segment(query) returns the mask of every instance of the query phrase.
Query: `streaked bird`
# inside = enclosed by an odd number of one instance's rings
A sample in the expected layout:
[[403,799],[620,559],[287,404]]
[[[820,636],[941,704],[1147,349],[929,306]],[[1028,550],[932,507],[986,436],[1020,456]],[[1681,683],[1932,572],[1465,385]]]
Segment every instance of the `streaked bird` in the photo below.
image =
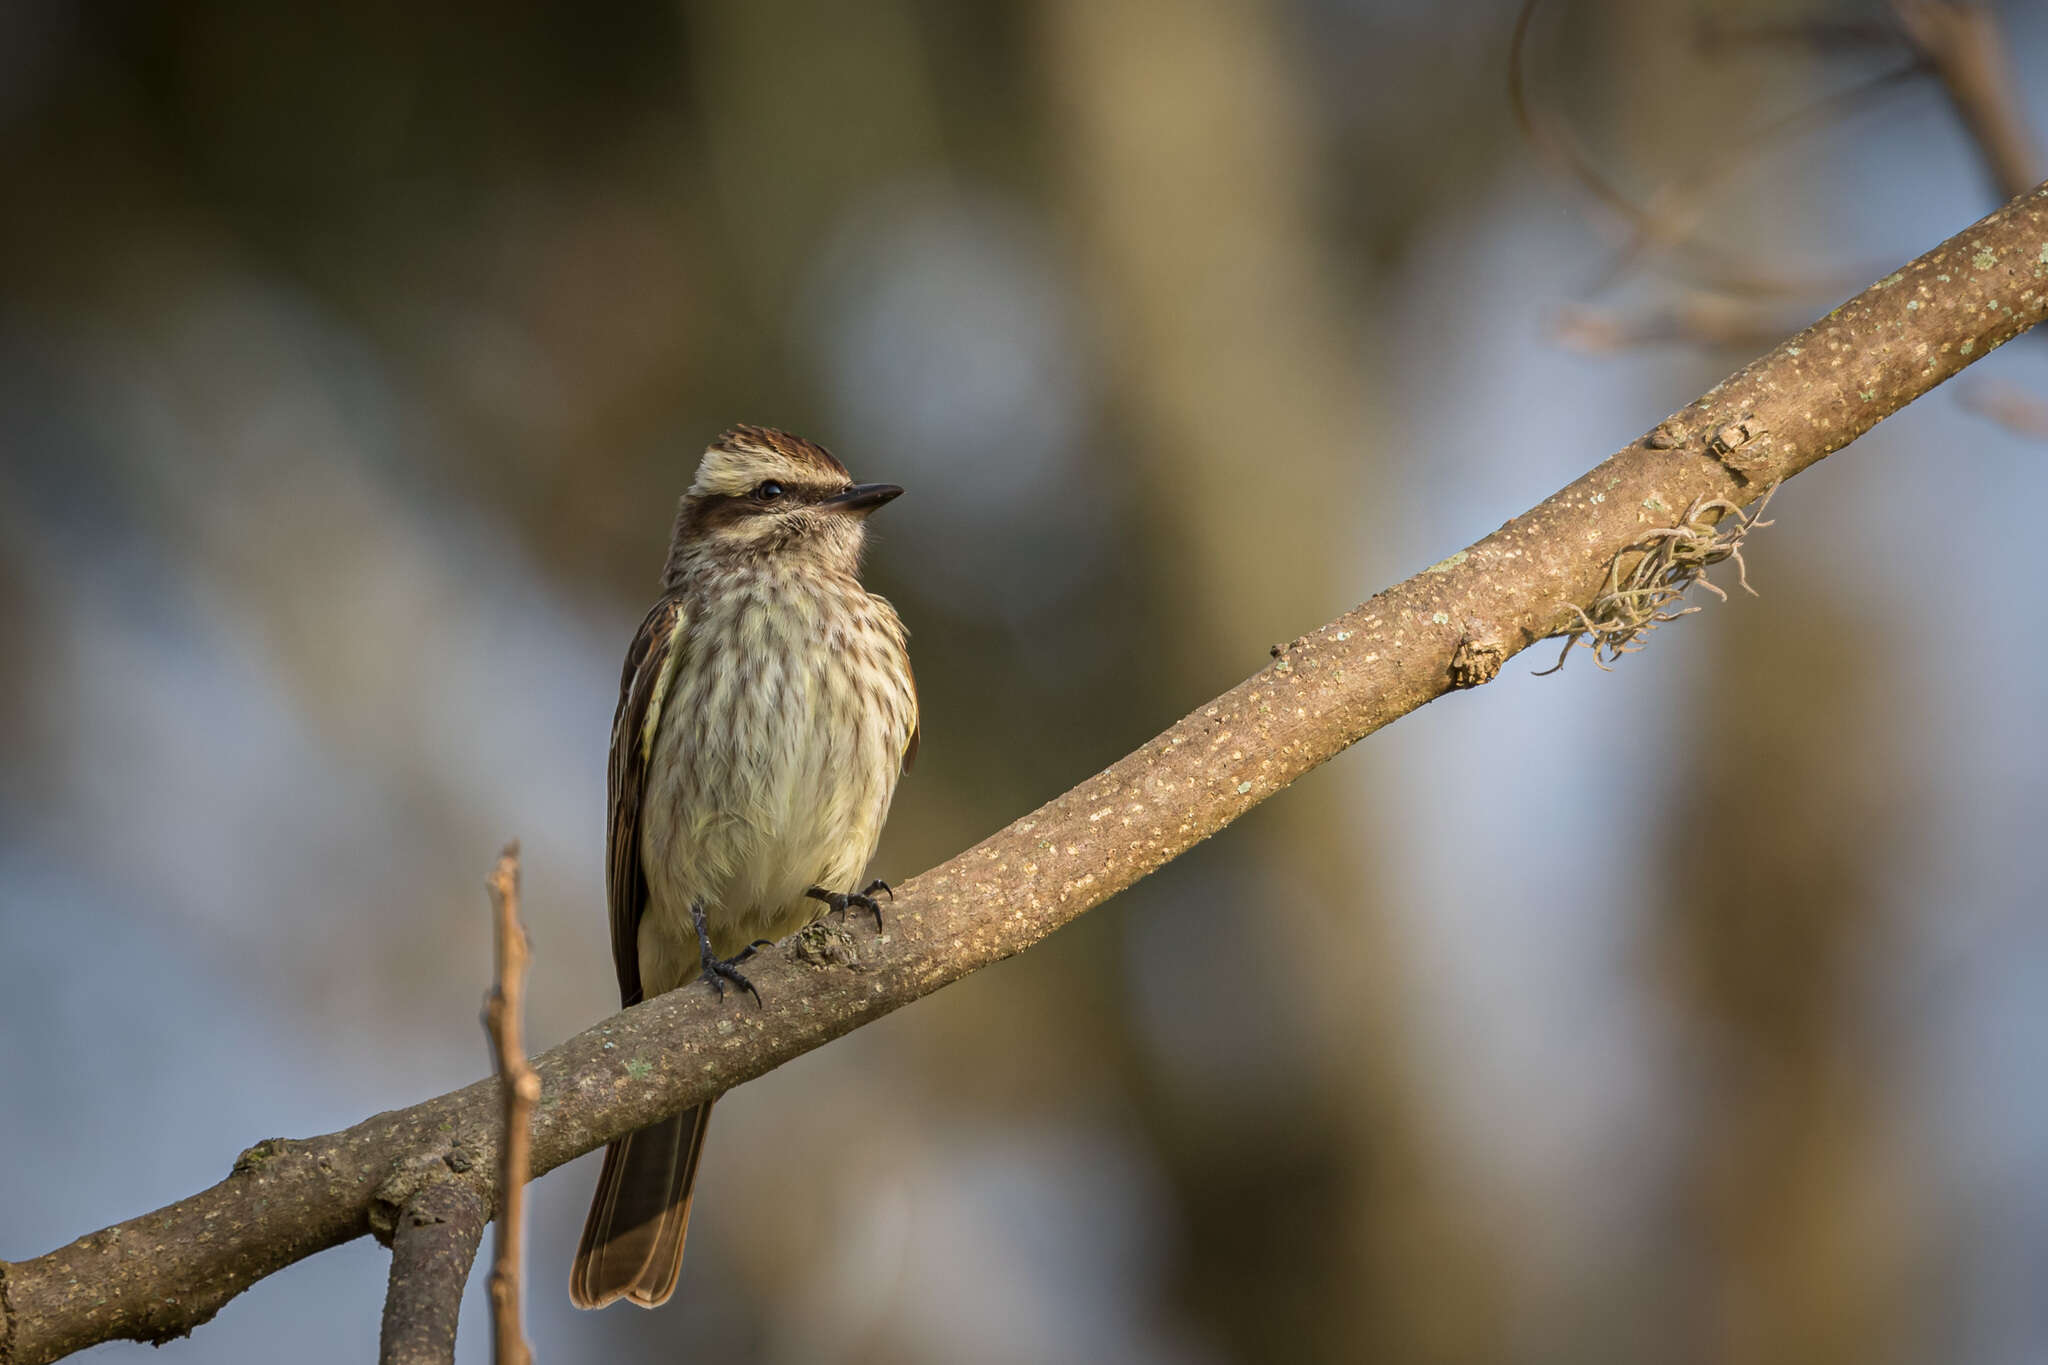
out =
[[[918,711],[904,628],[892,606],[858,582],[867,516],[903,491],[887,484],[857,484],[826,449],[780,430],[738,425],[710,444],[678,509],[659,598],[628,650],[611,738],[607,878],[613,953],[624,1006],[703,978],[723,996],[728,982],[752,992],[738,965],[759,943],[793,933],[826,907],[881,913],[872,898],[885,884],[859,882],[877,844],[897,782],[918,748]],[[593,1309],[622,1298],[649,1308],[666,1301],[676,1286],[710,1102],[611,1143],[572,1270],[571,1298]]]

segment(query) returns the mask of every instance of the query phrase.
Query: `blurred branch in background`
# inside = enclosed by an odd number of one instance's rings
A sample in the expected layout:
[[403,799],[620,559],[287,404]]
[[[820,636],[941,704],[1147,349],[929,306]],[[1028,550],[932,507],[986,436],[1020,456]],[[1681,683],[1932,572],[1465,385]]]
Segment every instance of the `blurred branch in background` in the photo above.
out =
[[[1532,31],[1544,0],[1523,0],[1510,41],[1507,90],[1510,106],[1527,142],[1559,178],[1577,186],[1598,204],[1619,230],[1622,241],[1587,293],[1598,292],[1652,260],[1682,255],[1683,268],[1717,292],[1739,296],[1779,296],[1829,288],[1829,280],[1817,272],[1765,263],[1700,238],[1701,225],[1724,218],[1727,206],[1717,194],[1733,172],[1747,164],[1764,145],[1820,129],[1871,98],[1893,90],[1926,69],[1916,60],[1733,136],[1716,129],[1704,164],[1689,164],[1687,171],[1640,198],[1626,189],[1598,161],[1531,74]],[[1716,83],[1715,98],[1742,106],[1742,88],[1756,77],[1743,63],[1717,62],[1704,42],[1694,56],[1692,73]],[[1675,76],[1660,66],[1651,78],[1667,85]],[[1673,30],[1658,23],[1655,36],[1668,42]]]
[[2006,382],[1988,381],[1964,386],[1959,395],[1959,401],[1963,407],[2020,435],[2037,440],[2048,440],[2048,399]]
[[1685,345],[1733,348],[1748,348],[1769,343],[1789,330],[1783,325],[1775,325],[1789,309],[1781,306],[1768,313],[1755,301],[1689,290],[1666,305],[1648,312],[1632,313],[1573,304],[1560,312],[1553,325],[1553,333],[1561,344],[1589,354],[1606,354],[1654,345]]
[[2021,194],[2045,173],[2037,139],[2021,105],[2011,61],[2010,46],[1995,9],[1983,0],[1895,0],[1894,10],[1909,37],[1938,76],[1953,107],[1982,155],[1994,190],[2003,198]]
[[[1926,1210],[1915,1207],[1899,1116],[1886,1102],[1881,1066],[1872,1055],[1877,996],[1871,947],[1886,935],[1876,852],[1912,841],[1926,825],[1914,799],[1924,785],[1894,719],[1909,707],[1878,658],[1887,636],[1798,581],[1779,585],[1772,612],[1745,614],[1731,641],[1708,657],[1685,704],[1685,795],[1668,814],[1660,863],[1695,872],[1662,886],[1651,907],[1652,947],[1674,1000],[1695,1113],[1684,1122],[1672,1211],[1678,1300],[1667,1318],[1698,1351],[1673,1357],[1742,1365],[1874,1365],[1916,1359],[1929,1324],[1911,1286],[1929,1271]],[[1749,684],[1766,658],[1784,664],[1780,685],[1762,693]]]
[[[1359,340],[1330,281],[1344,274],[1318,212],[1307,94],[1291,76],[1286,16],[1279,7],[1207,0],[1179,5],[1169,26],[1146,7],[1057,0],[1041,8],[1042,72],[1062,129],[1065,204],[1110,354],[1109,415],[1139,481],[1167,572],[1192,586],[1156,648],[1164,676],[1199,686],[1234,676],[1229,644],[1272,635],[1275,622],[1317,619],[1317,595],[1385,531],[1391,443],[1384,396],[1352,377]],[[1310,1358],[1455,1361],[1493,1358],[1506,1309],[1496,1263],[1431,1121],[1414,1040],[1413,965],[1394,931],[1395,908],[1373,877],[1384,861],[1377,828],[1359,823],[1344,790],[1326,786],[1294,798],[1286,818],[1245,832],[1264,871],[1251,893],[1263,902],[1343,908],[1340,914],[1244,914],[1231,896],[1176,906],[1170,974],[1185,981],[1265,976],[1267,957],[1285,963],[1287,1005],[1229,1021],[1237,1046],[1181,1029],[1177,1048],[1213,1058],[1228,1050],[1259,1059],[1270,1080],[1227,1125],[1188,1121],[1215,1102],[1206,1068],[1130,1069],[1132,1088],[1185,1207],[1195,1254],[1177,1295],[1248,1361],[1285,1339]],[[1302,498],[1264,485],[1253,451],[1282,452]]]
[[[1645,532],[1701,498],[1746,506],[2048,315],[2048,186],[2041,186],[1883,279],[1501,530],[1276,652],[1272,664],[1106,770],[904,887],[886,936],[855,939],[856,961],[806,952],[806,934],[790,939],[753,975],[768,1003],[757,1011],[681,990],[612,1017],[538,1059],[544,1092],[533,1126],[532,1172],[539,1175],[621,1134],[702,1101],[1028,946],[1160,867],[1364,736],[1452,689],[1490,681],[1507,658],[1581,619],[1617,558],[1640,552]],[[319,1139],[261,1143],[212,1189],[29,1261],[0,1264],[0,1363],[38,1365],[111,1338],[162,1341],[188,1332],[261,1277],[373,1229],[386,1235],[428,1167],[457,1171],[490,1206],[502,1201],[503,1091],[494,1079]]]
[[[1894,24],[1829,17],[1739,25],[1714,15],[1702,20],[1691,56],[1705,65],[1717,100],[1740,109],[1758,78],[1749,60],[1774,48],[1799,48],[1815,59],[1903,47],[1906,61],[1729,135],[1716,130],[1702,158],[1684,158],[1685,171],[1640,197],[1632,194],[1583,147],[1565,118],[1534,86],[1529,72],[1531,32],[1543,0],[1523,0],[1511,41],[1508,86],[1511,106],[1528,142],[1559,176],[1574,183],[1620,224],[1623,240],[1586,295],[1597,294],[1660,258],[1702,278],[1706,286],[1648,317],[1632,321],[1579,307],[1559,322],[1560,338],[1587,351],[1610,351],[1647,343],[1678,341],[1710,346],[1743,346],[1756,336],[1782,334],[1772,296],[1817,294],[1834,288],[1826,274],[1741,256],[1699,236],[1703,223],[1725,219],[1730,180],[1766,151],[1781,153],[1788,142],[1833,127],[1875,101],[1930,74],[1937,79],[1983,160],[1998,199],[2019,196],[2048,172],[2021,101],[2005,31],[1993,6],[1975,0],[1893,0]],[[1676,28],[1662,23],[1657,35],[1667,39]]]

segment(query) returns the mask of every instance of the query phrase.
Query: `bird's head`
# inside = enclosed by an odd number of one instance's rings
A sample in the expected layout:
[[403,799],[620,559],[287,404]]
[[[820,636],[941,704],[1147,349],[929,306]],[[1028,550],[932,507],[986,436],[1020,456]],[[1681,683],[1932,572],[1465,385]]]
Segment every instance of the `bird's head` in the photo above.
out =
[[851,574],[857,571],[864,542],[866,516],[904,491],[893,484],[855,484],[845,467],[823,447],[780,430],[743,424],[724,432],[707,448],[678,511],[667,574],[670,587],[699,564],[775,564]]

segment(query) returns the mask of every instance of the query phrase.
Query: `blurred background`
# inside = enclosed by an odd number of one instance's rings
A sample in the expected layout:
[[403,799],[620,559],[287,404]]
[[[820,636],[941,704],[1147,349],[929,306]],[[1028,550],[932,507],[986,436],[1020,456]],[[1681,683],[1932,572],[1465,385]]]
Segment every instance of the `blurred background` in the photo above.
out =
[[[9,2],[0,16],[0,603],[0,1257],[25,1258],[213,1183],[254,1140],[326,1132],[483,1075],[488,868],[505,838],[525,840],[534,1044],[551,1045],[615,1009],[602,889],[605,753],[621,654],[655,588],[673,503],[708,438],[735,420],[787,426],[911,493],[877,520],[870,578],[911,624],[925,739],[873,870],[900,881],[1058,793],[1266,662],[1267,651],[1517,515],[1794,327],[2003,200],[1974,137],[1885,5],[1550,0],[1527,38],[1529,139],[1508,97],[1513,3],[711,0],[658,6]],[[535,1187],[530,1330],[541,1360],[2036,1362],[2048,1354],[2048,795],[2039,681],[2048,658],[2030,562],[2047,493],[2048,344],[2012,345],[1778,494],[1748,556],[1751,583],[1608,672],[1540,650],[1376,737],[1049,942],[745,1087],[719,1107],[679,1296],[662,1312],[574,1313],[562,1290],[595,1158]],[[373,1359],[386,1257],[367,1239],[282,1272],[161,1353],[117,1343],[95,1360],[352,1362]],[[2048,129],[2048,5],[1995,9],[2023,119]],[[1649,230],[1558,165],[1562,137]],[[463,1360],[487,1358],[480,1273],[464,1315]]]

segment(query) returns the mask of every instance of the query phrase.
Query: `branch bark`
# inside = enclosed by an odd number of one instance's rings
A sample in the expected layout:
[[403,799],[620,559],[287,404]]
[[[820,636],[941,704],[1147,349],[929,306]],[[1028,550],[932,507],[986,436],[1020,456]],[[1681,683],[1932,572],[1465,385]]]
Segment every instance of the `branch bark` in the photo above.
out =
[[380,1338],[380,1365],[449,1365],[453,1360],[459,1307],[485,1223],[485,1204],[474,1189],[449,1179],[422,1186],[398,1212],[392,1236],[392,1258]]
[[[1452,689],[1489,680],[1507,657],[1573,623],[1573,607],[1591,604],[1613,562],[1701,498],[1746,505],[1779,480],[1796,475],[2048,314],[2048,185],[2043,185],[1878,282],[1500,530],[1283,648],[1265,668],[1106,770],[903,887],[884,934],[857,936],[853,956],[823,951],[809,930],[764,953],[749,970],[766,1002],[762,1008],[686,988],[617,1014],[538,1058],[542,1092],[532,1129],[532,1175],[542,1174],[619,1136],[709,1098],[970,973],[1019,952],[1170,860],[1366,735]],[[259,1143],[220,1185],[32,1260],[0,1266],[0,1365],[39,1365],[106,1339],[166,1340],[187,1333],[262,1276],[366,1232],[389,1238],[399,1212],[424,1183],[454,1173],[493,1208],[501,1197],[501,1094],[495,1078],[320,1138]]]

